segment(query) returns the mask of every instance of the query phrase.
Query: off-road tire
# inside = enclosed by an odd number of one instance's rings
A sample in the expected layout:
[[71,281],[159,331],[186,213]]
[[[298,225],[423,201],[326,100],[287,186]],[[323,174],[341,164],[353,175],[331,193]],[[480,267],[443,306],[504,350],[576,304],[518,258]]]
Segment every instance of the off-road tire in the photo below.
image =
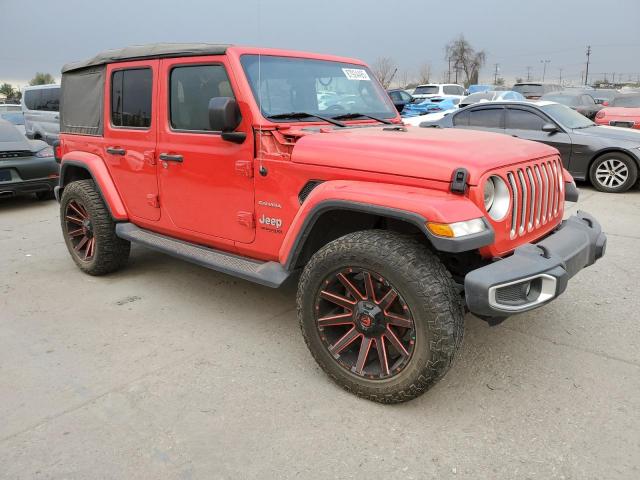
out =
[[[351,393],[370,400],[382,403],[398,403],[410,400],[424,393],[446,373],[452,364],[456,352],[462,343],[464,322],[463,305],[450,274],[436,256],[424,245],[414,238],[393,232],[378,230],[369,230],[349,234],[327,244],[314,255],[305,267],[299,281],[297,296],[297,314],[304,339],[311,353],[321,368],[339,385]],[[316,324],[315,303],[324,279],[333,272],[349,267],[369,269],[378,273],[389,281],[404,298],[413,316],[416,336],[414,352],[404,369],[391,378],[370,380],[354,374],[339,364],[329,352],[322,340]]]
[[[611,152],[602,155],[593,161],[589,170],[589,177],[592,184],[599,191],[610,193],[621,193],[627,191],[635,184],[638,179],[638,170],[636,162],[626,154],[619,152]],[[611,161],[624,164],[627,169],[627,177],[623,184],[612,187],[603,184],[598,178],[597,172],[599,167],[608,161]]]
[[[115,233],[115,224],[93,180],[88,179],[73,182],[64,188],[61,200],[60,211],[61,225],[64,238],[70,254],[77,266],[84,272],[90,275],[97,276],[104,275],[118,270],[126,264],[130,253],[130,242],[117,237]],[[80,202],[86,209],[90,216],[95,240],[95,252],[92,258],[87,261],[82,260],[75,252],[70,237],[66,234],[65,215],[68,204],[74,200]]]

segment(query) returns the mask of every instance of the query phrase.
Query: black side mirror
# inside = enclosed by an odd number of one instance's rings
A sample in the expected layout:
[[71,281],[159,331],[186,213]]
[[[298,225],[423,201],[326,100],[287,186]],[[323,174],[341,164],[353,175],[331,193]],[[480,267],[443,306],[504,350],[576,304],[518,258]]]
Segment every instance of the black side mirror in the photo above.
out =
[[234,132],[241,122],[241,114],[237,102],[234,98],[226,97],[215,97],[210,99],[208,108],[210,128],[214,131],[220,131],[222,139],[236,143],[242,143],[246,138],[246,133],[242,132]]
[[546,132],[550,134],[551,134],[555,133],[559,131],[558,127],[555,124],[551,123],[547,123],[542,126],[542,131]]

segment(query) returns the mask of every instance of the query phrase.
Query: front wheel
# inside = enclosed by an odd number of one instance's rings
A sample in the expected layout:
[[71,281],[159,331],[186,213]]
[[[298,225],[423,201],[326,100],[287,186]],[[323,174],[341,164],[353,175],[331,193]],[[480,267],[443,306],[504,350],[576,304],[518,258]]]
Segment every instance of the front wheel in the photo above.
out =
[[423,244],[412,238],[391,232],[374,230],[353,233],[331,242],[316,253],[304,269],[299,284],[297,299],[298,316],[304,338],[313,356],[326,373],[343,388],[359,396],[383,403],[399,403],[421,395],[446,373],[462,340],[463,324],[463,308],[451,277],[440,261]]
[[637,167],[633,159],[625,154],[618,152],[612,152],[603,155],[596,159],[591,166],[590,171],[590,178],[591,182],[595,188],[601,191],[611,193],[621,193],[626,191],[634,185],[638,177]]
[[103,275],[120,269],[128,260],[131,244],[115,235],[115,224],[93,180],[81,180],[72,183],[65,187],[61,198],[60,213],[61,225],[64,239],[70,254],[77,266],[83,271],[91,275]]

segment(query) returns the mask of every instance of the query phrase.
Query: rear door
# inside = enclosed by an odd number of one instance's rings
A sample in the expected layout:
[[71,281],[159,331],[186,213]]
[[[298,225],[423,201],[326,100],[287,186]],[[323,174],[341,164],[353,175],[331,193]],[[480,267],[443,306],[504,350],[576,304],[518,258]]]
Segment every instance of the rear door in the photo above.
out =
[[116,185],[131,216],[154,221],[160,219],[160,210],[158,200],[158,186],[155,155],[157,122],[157,96],[158,60],[139,61],[111,64],[107,66],[107,76],[106,89],[103,154]]
[[238,130],[249,132],[246,139],[241,145],[221,139],[221,132],[212,131],[209,125],[208,108],[209,100],[214,97],[234,97],[237,90],[225,56],[161,59],[162,88],[160,93],[163,104],[168,105],[160,113],[160,123],[158,143],[158,153],[160,161],[159,177],[163,215],[167,215],[176,229],[201,234],[203,239],[215,237],[246,243],[252,242],[255,235],[253,165],[253,139],[251,133],[250,119],[244,117]]
[[560,131],[549,133],[542,130],[543,125],[550,123],[554,123],[547,117],[532,111],[526,108],[522,108],[515,106],[511,106],[506,109],[505,132],[515,137],[541,142],[557,148],[560,152],[565,168],[569,167],[572,146],[570,137],[567,133]]
[[467,108],[454,116],[453,121],[455,128],[462,128],[487,131],[497,133],[504,133],[504,108],[500,106],[489,107],[485,106],[477,107]]

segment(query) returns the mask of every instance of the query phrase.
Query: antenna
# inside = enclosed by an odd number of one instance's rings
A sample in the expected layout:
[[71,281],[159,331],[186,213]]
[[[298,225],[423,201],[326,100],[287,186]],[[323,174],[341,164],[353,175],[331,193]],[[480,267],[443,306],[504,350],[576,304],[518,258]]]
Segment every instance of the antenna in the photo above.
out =
[[[266,173],[266,170],[263,164],[262,145],[262,121],[260,121],[258,129],[259,141],[257,142],[258,148],[257,152],[259,165],[259,172],[263,177]],[[258,55],[258,106],[260,115],[262,115],[262,95],[261,72],[261,54],[259,50]],[[258,39],[259,43],[261,43],[261,0],[257,0]]]

